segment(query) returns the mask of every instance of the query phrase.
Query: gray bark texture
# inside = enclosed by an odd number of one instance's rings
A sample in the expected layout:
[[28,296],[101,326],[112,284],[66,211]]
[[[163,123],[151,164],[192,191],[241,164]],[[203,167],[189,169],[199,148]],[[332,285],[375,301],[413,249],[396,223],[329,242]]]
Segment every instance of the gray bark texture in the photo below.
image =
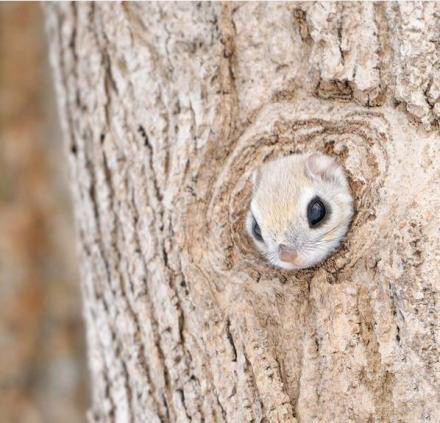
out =
[[[45,5],[47,24],[61,118],[67,142],[76,215],[93,397],[88,419],[93,422],[440,422],[439,363],[440,159],[439,121],[440,117],[440,7],[438,3],[62,3]],[[257,254],[243,227],[251,192],[250,173],[265,160],[311,149],[336,156],[346,169],[355,199],[356,215],[344,247],[318,268],[294,273],[273,269]]]

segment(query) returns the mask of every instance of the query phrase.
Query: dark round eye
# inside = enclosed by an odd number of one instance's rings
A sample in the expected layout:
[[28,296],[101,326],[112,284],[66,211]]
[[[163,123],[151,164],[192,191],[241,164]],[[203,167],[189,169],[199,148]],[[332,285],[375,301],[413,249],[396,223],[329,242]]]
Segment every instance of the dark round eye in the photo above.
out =
[[253,216],[252,231],[253,235],[257,240],[262,242],[263,240],[260,227],[256,221],[256,220]]
[[307,217],[310,227],[316,227],[323,220],[327,213],[325,205],[319,197],[314,197],[310,202],[307,208]]

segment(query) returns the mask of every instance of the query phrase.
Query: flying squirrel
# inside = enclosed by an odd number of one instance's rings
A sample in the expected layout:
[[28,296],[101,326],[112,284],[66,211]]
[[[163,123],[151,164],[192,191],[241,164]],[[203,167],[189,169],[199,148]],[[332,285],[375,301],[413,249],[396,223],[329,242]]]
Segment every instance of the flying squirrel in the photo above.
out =
[[246,221],[246,228],[258,249],[272,265],[288,270],[299,270],[317,265],[338,249],[348,230],[353,214],[353,202],[348,182],[343,170],[334,158],[316,152],[312,153],[295,154],[271,161],[263,165],[253,173],[253,193]]

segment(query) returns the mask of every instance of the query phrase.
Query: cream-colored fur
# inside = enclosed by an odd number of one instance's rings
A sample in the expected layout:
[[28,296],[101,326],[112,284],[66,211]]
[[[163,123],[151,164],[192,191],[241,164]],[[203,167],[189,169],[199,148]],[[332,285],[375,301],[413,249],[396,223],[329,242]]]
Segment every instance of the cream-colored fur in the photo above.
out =
[[[322,261],[337,249],[347,233],[353,213],[352,199],[348,183],[342,168],[333,158],[317,153],[305,153],[292,155],[266,163],[254,174],[254,190],[246,223],[247,229],[257,247],[273,265],[289,270],[295,270],[314,266]],[[307,206],[316,195],[326,204],[327,214],[321,225],[311,229],[307,219]],[[279,247],[281,243],[297,253],[296,258],[290,262],[282,262],[279,256]],[[260,227],[264,242],[258,241],[252,234],[253,216]]]

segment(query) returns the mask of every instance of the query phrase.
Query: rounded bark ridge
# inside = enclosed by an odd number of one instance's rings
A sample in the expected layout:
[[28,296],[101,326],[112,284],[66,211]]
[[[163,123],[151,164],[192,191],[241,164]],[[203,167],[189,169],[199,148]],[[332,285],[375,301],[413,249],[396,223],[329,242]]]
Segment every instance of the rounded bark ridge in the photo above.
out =
[[[69,158],[81,264],[83,295],[93,396],[89,417],[90,422],[378,422],[440,422],[439,343],[440,219],[439,64],[439,3],[96,3],[46,4],[45,11],[60,112]],[[252,189],[252,173],[263,162],[289,154],[316,151],[336,158],[345,168],[354,200],[355,215],[346,240],[338,252],[316,267],[294,273],[273,268],[258,253],[244,226]]]

